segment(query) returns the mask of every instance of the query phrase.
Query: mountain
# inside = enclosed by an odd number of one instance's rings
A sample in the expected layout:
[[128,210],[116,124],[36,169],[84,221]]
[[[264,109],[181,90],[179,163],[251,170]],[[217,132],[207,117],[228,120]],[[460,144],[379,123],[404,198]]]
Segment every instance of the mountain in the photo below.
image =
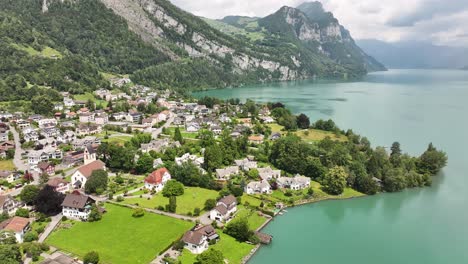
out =
[[[203,19],[182,10],[166,0],[0,0],[0,56],[0,93],[2,100],[29,100],[36,95],[47,95],[50,89],[80,93],[103,87],[109,87],[108,76],[129,75],[134,82],[159,88],[177,88],[182,90],[242,85],[246,83],[303,79],[316,76],[327,78],[356,78],[366,74],[367,70],[384,69],[379,64],[355,47],[349,33],[337,23],[321,29],[321,23],[315,22],[299,9],[285,7],[271,16],[261,19],[257,18],[235,17],[228,23]],[[304,30],[312,30],[295,35],[293,28],[304,24]],[[319,34],[320,39],[307,39],[310,33]],[[275,31],[276,24],[282,31]],[[230,25],[237,21],[240,25]]]
[[462,70],[468,70],[468,66],[464,66],[463,68],[462,66]]
[[468,48],[441,46],[434,45],[429,43],[419,42],[398,42],[392,43],[370,39],[365,40],[358,40],[357,43],[367,53],[371,55],[390,68],[446,68],[459,69],[466,65],[468,58]]

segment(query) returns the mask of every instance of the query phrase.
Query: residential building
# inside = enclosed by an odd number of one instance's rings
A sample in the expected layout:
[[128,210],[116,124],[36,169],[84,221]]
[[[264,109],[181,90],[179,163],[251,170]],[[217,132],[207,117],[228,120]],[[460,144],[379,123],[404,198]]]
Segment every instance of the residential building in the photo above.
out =
[[248,183],[245,187],[245,193],[250,194],[270,194],[271,192],[271,187],[269,183],[265,180],[261,180],[263,181],[255,181]]
[[71,178],[72,180],[71,184],[75,189],[79,189],[84,188],[85,185],[87,180],[95,170],[106,170],[105,163],[99,160],[97,160],[82,166],[76,171],[73,174]]
[[50,179],[46,184],[54,188],[55,191],[59,192],[64,194],[69,192],[71,190],[70,185],[70,183],[58,177],[57,177]]
[[209,241],[218,240],[219,236],[216,231],[211,225],[206,225],[208,226],[197,227],[185,233],[182,239],[184,243],[184,247],[194,254],[200,254],[206,250],[209,246]]
[[239,174],[239,167],[237,166],[231,166],[221,169],[216,169],[216,173],[217,179],[223,180],[227,180],[233,175]]
[[11,183],[15,180],[14,173],[12,171],[2,170],[0,172],[0,180],[2,180],[3,182],[3,180],[8,182]]
[[30,228],[30,223],[28,218],[25,218],[16,216],[14,217],[6,220],[0,223],[0,230],[12,231],[15,235],[15,237],[18,243],[22,243],[23,241],[24,235]]
[[8,132],[3,132],[5,133],[0,133],[0,141],[7,141],[8,139]]
[[53,147],[51,146],[47,146],[40,150],[34,151],[30,151],[28,154],[28,161],[29,165],[36,165],[40,163],[42,161],[47,161],[51,159],[61,159],[63,158],[63,154],[61,150]]
[[241,169],[245,171],[249,171],[251,169],[256,169],[257,167],[257,162],[252,159],[254,158],[248,159],[250,158],[244,158],[246,159],[239,160],[235,160],[235,164]]
[[259,144],[263,143],[264,137],[263,135],[252,135],[248,137],[248,138],[249,143],[255,144]]
[[276,179],[280,177],[281,177],[281,170],[274,170],[269,166],[265,168],[258,168],[259,176],[262,180],[267,180]]
[[52,118],[51,119],[47,119],[43,118],[44,119],[41,119],[37,121],[38,123],[39,128],[49,127],[52,126],[52,127],[57,125],[57,123],[58,123],[56,119]]
[[91,163],[97,160],[96,155],[96,149],[91,146],[93,145],[87,145],[84,149],[84,158],[83,156],[84,161],[84,165],[90,164]]
[[233,195],[229,195],[222,198],[217,202],[216,207],[211,210],[210,213],[210,219],[215,220],[222,222],[226,222],[229,221],[237,210],[237,199]]
[[74,193],[67,194],[62,204],[62,213],[65,217],[73,219],[78,220],[86,221],[88,219],[92,205],[96,202],[92,198],[86,195],[82,194],[78,192],[72,192]]
[[55,173],[55,166],[53,164],[46,162],[40,162],[38,165],[38,169],[39,169],[41,174],[43,174],[45,173],[49,175],[54,175]]
[[77,135],[80,136],[92,135],[97,134],[101,132],[101,126],[99,126],[95,124],[80,124],[76,130]]
[[161,192],[164,187],[165,183],[171,179],[171,176],[169,172],[166,168],[160,168],[154,171],[145,178],[145,185],[144,185],[146,189],[152,190],[156,192]]
[[5,213],[9,215],[13,215],[16,211],[22,204],[22,203],[14,199],[12,196],[8,195],[0,195],[0,214],[1,214]]
[[281,177],[277,179],[278,188],[287,188],[293,190],[300,190],[305,189],[310,187],[310,185],[311,179],[307,177],[303,176],[296,175],[295,177]]
[[79,122],[82,123],[91,123],[95,121],[95,115],[94,113],[86,112],[85,113],[81,113],[79,116]]
[[176,164],[180,166],[181,165],[186,162],[190,162],[198,166],[201,166],[204,162],[204,157],[199,157],[195,155],[191,155],[190,153],[186,153],[180,157],[176,157],[175,160]]

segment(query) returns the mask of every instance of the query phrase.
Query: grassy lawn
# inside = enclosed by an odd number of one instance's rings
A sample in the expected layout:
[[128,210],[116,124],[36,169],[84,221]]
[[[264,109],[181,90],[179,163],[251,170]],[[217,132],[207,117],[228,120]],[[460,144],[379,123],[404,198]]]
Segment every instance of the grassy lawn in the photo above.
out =
[[114,143],[121,145],[123,145],[127,142],[131,140],[132,136],[130,135],[127,136],[121,135],[117,136],[110,136],[106,139],[103,138],[101,141],[103,142]]
[[104,107],[107,107],[108,102],[104,100],[99,100],[91,93],[84,93],[86,94],[82,94],[74,95],[74,99],[77,100],[82,101],[86,101],[90,100],[96,103],[96,104],[100,104]]
[[257,211],[256,210],[252,210],[241,205],[239,206],[238,207],[238,212],[234,218],[238,218],[247,217],[249,223],[250,229],[255,230],[257,230],[267,219],[264,217],[259,215]]
[[[190,212],[194,213],[193,212],[195,208],[199,208],[202,210],[207,199],[216,199],[218,196],[218,192],[211,190],[201,188],[197,187],[186,187],[183,195],[177,197],[177,203],[176,214],[182,214],[186,215]],[[154,209],[160,206],[164,206],[169,203],[169,199],[165,197],[160,193],[158,193],[149,200],[146,198],[133,198],[125,199],[122,203],[129,204],[134,204],[138,203],[139,206],[147,208]]]
[[[245,243],[241,243],[237,241],[233,238],[225,234],[219,230],[217,231],[220,236],[220,240],[214,245],[210,246],[210,247],[221,251],[227,260],[228,258],[229,264],[241,264],[242,259],[256,246]],[[190,264],[195,263],[196,256],[186,249],[184,249],[182,254],[179,258],[182,264]]]
[[258,207],[261,203],[261,200],[256,197],[249,195],[245,193],[242,195],[241,202],[243,204],[245,204],[245,202],[248,202],[250,206]]
[[95,222],[75,222],[70,229],[60,228],[49,236],[45,243],[76,255],[82,257],[88,252],[94,250],[98,252],[103,264],[111,263],[114,264],[127,264],[148,263],[175,240],[182,236],[184,232],[191,228],[193,224],[191,223],[160,215],[146,213],[142,218],[135,218],[131,216],[132,212],[130,209],[110,204],[106,204],[107,213],[103,217],[101,221]]
[[282,126],[276,123],[274,123],[266,125],[271,128],[272,132],[272,133],[281,132],[283,131],[281,130],[285,127],[283,126]]
[[306,130],[301,130],[293,133],[295,134],[302,138],[304,141],[309,142],[313,142],[322,140],[326,138],[326,137],[330,137],[333,140],[339,141],[343,142],[348,140],[346,136],[342,135],[338,135],[332,132],[313,129],[310,129]]
[[58,51],[54,49],[49,47],[45,47],[42,51],[35,50],[35,49],[29,46],[18,45],[16,44],[12,44],[15,48],[26,52],[30,55],[33,56],[40,56],[50,58],[62,58],[62,54]]
[[[194,132],[186,132],[185,129],[186,128],[180,127],[180,131],[183,138],[190,139],[196,139],[198,135],[198,133]],[[170,133],[168,134],[172,137],[174,134],[174,130],[175,132],[176,127],[168,127],[170,128],[166,128],[166,133]]]
[[13,161],[14,160],[0,160],[0,170],[6,170],[11,171],[15,169],[15,167]]

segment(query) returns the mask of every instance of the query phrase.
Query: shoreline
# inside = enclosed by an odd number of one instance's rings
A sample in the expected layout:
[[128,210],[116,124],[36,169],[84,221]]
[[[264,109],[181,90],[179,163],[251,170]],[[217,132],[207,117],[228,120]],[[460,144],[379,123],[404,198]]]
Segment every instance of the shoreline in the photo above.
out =
[[[354,196],[350,197],[342,198],[331,197],[322,199],[314,200],[309,200],[301,201],[300,203],[292,205],[293,206],[284,206],[283,210],[287,208],[290,208],[312,204],[327,201],[342,201],[361,198],[368,197],[369,195],[364,194],[360,196]],[[242,259],[241,264],[248,264],[251,259],[263,245],[262,244],[258,244],[250,251],[248,255],[247,255]],[[258,228],[255,231],[259,232],[265,228],[271,222],[277,217],[278,217],[279,213],[277,213],[272,217],[270,218]]]

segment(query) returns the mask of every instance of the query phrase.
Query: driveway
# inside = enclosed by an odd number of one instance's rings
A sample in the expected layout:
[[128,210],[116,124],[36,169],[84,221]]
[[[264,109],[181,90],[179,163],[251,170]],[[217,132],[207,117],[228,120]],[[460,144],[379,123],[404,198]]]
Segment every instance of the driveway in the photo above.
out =
[[52,217],[51,216],[51,221],[47,226],[44,231],[39,238],[38,241],[40,243],[44,242],[46,239],[59,223],[62,217],[62,215],[61,213],[57,215]]

